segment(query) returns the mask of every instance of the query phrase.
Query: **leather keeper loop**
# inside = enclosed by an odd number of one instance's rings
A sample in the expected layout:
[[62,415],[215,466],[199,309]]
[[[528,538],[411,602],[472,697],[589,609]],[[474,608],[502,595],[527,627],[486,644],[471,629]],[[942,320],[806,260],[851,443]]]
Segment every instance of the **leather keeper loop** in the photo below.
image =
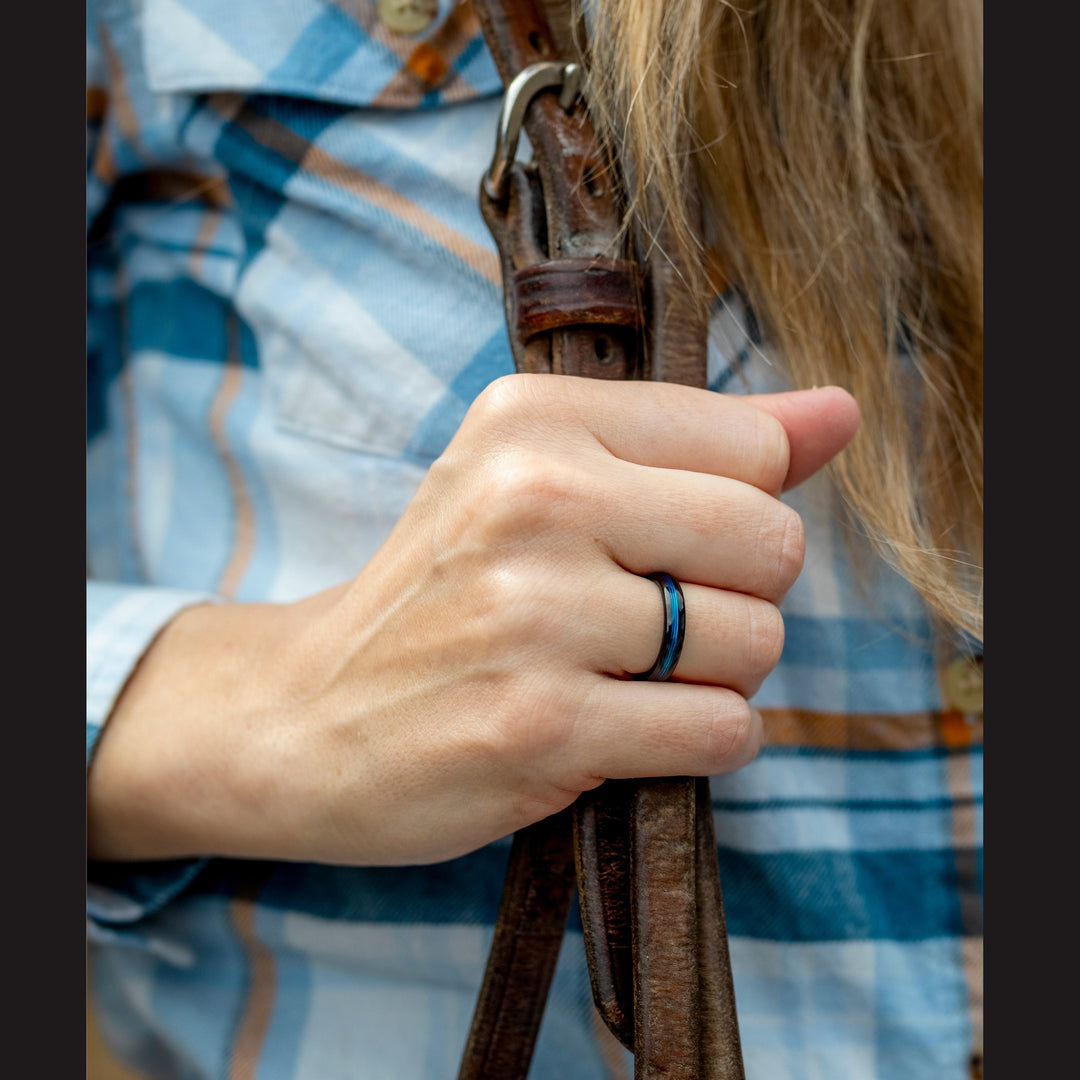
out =
[[523,343],[538,334],[564,327],[603,325],[637,330],[643,326],[642,286],[639,268],[635,263],[624,260],[600,260],[584,258],[568,258],[551,260],[514,271],[511,282],[516,332]]

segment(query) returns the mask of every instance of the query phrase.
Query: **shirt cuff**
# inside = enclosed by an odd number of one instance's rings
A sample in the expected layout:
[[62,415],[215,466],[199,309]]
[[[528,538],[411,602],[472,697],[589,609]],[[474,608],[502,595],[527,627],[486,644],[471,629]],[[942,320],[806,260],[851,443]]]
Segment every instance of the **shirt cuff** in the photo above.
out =
[[87,764],[109,714],[138,661],[164,626],[184,608],[217,599],[212,595],[187,590],[87,581]]
[[87,876],[86,910],[89,928],[96,928],[129,926],[156,912],[181,893],[195,878],[209,862],[209,858],[192,858],[133,863],[113,862],[88,863]]
[[[201,603],[218,601],[213,595],[188,590],[87,581],[87,696],[86,759],[88,767],[105,723],[136,664],[164,626],[184,608]],[[138,863],[88,863],[87,914],[91,922],[116,925],[133,923],[163,906],[188,886],[208,860],[202,858]]]

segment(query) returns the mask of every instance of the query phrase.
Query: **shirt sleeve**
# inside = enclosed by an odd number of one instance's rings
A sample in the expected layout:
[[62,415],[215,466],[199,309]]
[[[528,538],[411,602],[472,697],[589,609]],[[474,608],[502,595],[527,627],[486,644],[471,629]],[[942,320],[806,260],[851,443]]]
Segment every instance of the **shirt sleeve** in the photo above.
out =
[[[88,769],[113,706],[141,657],[162,629],[182,608],[217,599],[199,592],[139,584],[87,580],[87,690],[86,761]],[[91,940],[114,937],[122,925],[135,923],[173,898],[196,876],[206,860],[190,859],[137,864],[88,864],[87,889],[88,934]],[[110,132],[109,63],[98,29],[94,2],[87,8],[87,219],[88,241],[110,200],[118,172]],[[103,422],[103,410],[94,408],[101,374],[94,362],[99,328],[88,311],[88,436]]]
[[[164,626],[183,609],[194,604],[215,601],[214,596],[180,589],[87,581],[87,687],[86,758],[88,769],[110,712],[137,663]],[[204,858],[127,864],[88,864],[87,913],[92,941],[98,932],[108,934],[107,927],[133,923],[158,909],[184,889],[205,864]]]
[[135,666],[160,631],[177,614],[186,607],[214,600],[214,596],[192,591],[151,586],[110,583],[91,580],[87,582],[87,713],[86,746],[88,767],[102,730],[115,703]]

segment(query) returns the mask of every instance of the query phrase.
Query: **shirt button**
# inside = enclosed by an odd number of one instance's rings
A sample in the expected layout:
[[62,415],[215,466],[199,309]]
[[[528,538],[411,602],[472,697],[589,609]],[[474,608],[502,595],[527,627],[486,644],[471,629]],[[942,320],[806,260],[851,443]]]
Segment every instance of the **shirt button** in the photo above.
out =
[[438,0],[379,0],[378,5],[379,19],[386,28],[399,35],[412,36],[420,33],[431,25],[438,13]]
[[981,656],[973,657],[956,657],[946,668],[944,675],[944,687],[946,699],[950,707],[966,714],[983,714],[983,664]]

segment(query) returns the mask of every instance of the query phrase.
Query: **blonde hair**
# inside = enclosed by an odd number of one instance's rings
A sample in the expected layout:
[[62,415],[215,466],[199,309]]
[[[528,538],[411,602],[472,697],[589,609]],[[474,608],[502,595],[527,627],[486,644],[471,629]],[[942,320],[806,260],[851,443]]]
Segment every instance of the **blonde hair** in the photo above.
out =
[[[594,0],[588,96],[595,121],[627,166],[631,219],[654,236],[662,223],[702,303],[713,298],[709,265],[718,257],[724,277],[743,290],[796,387],[834,383],[849,389],[860,403],[864,424],[853,442],[831,467],[855,519],[885,557],[916,587],[936,616],[982,640],[982,7],[979,0],[763,0],[745,9],[723,0]],[[708,227],[705,243],[695,225],[697,208],[686,193],[697,188]]]

